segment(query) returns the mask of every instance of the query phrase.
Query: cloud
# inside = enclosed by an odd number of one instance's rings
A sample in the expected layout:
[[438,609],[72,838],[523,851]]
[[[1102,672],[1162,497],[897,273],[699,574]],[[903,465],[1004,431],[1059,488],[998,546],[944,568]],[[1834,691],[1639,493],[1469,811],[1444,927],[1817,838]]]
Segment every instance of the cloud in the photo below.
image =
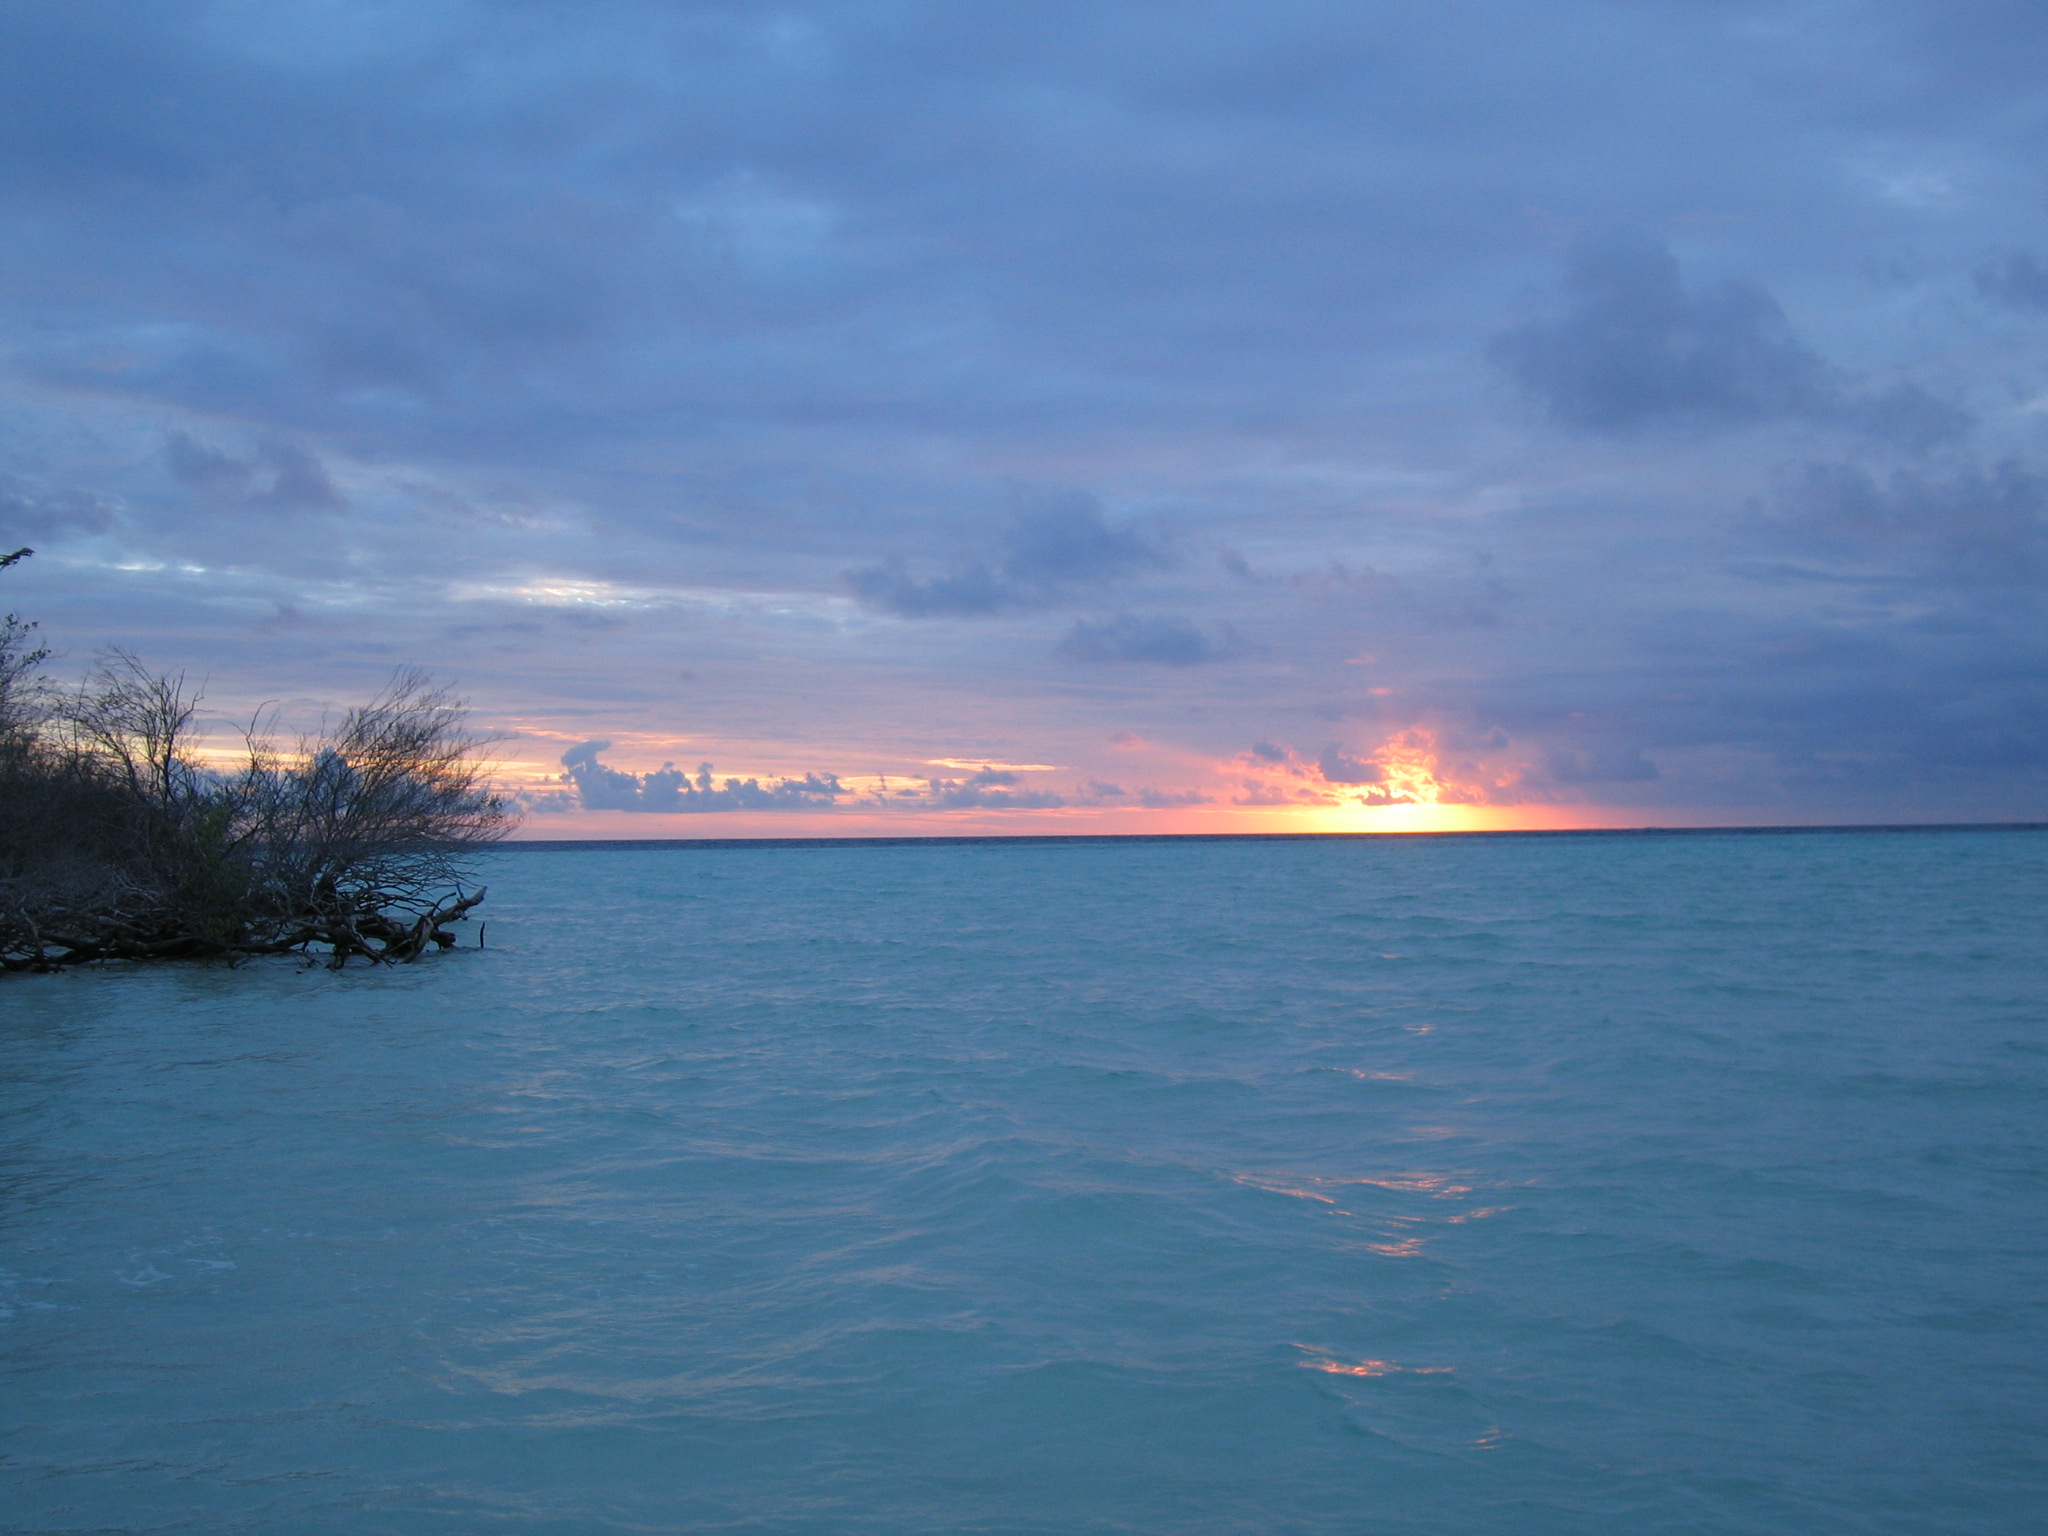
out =
[[1846,397],[1838,402],[1837,419],[1877,440],[1914,453],[1923,453],[1965,436],[1975,424],[1975,417],[1961,405],[1933,394],[1917,384],[1905,383]]
[[1871,391],[1852,390],[1837,371],[1797,339],[1779,302],[1759,283],[1733,278],[1693,290],[1685,286],[1676,256],[1665,246],[1636,234],[1613,233],[1579,242],[1566,264],[1564,316],[1502,331],[1489,344],[1490,357],[1553,422],[1575,431],[1626,438],[1661,429],[1725,429],[1781,420],[1834,421],[1916,450],[1960,437],[1973,423],[1968,411],[1909,382]]
[[[1028,810],[1060,808],[1071,801],[1058,793],[1020,789],[1018,772],[989,766],[963,778],[938,777],[890,782],[856,797],[834,773],[810,773],[799,779],[716,778],[711,763],[701,764],[693,776],[668,763],[642,775],[614,769],[599,760],[612,743],[599,739],[579,743],[562,754],[564,791],[545,791],[532,798],[530,808],[545,812],[564,809],[559,797],[573,792],[576,805],[586,811],[618,811],[663,814],[702,814],[739,811],[812,811],[856,807],[871,809],[941,811],[1005,809]],[[1124,793],[1112,785],[1091,785],[1083,798],[1113,798]]]
[[1466,735],[1501,728],[1509,745],[1474,754],[1499,767],[1530,765],[1506,796],[1613,804],[1770,806],[1761,819],[1822,813],[1844,819],[2036,819],[2048,793],[2048,660],[2034,583],[1968,584],[1926,569],[1925,550],[1884,548],[1893,565],[1843,573],[1825,562],[1763,575],[1765,603],[1664,615],[1625,667],[1592,667],[1567,656],[1434,693],[1429,704],[1440,717],[1467,721]]
[[[1454,761],[1447,755],[1453,741],[1448,733],[1417,725],[1390,734],[1367,756],[1354,756],[1339,744],[1329,744],[1313,756],[1263,740],[1225,765],[1247,775],[1241,781],[1243,793],[1232,801],[1241,805],[1280,805],[1289,804],[1381,806],[1426,803],[1486,803],[1505,782],[1497,776],[1493,785],[1467,780],[1478,764]],[[1497,732],[1459,743],[1461,751],[1476,746],[1505,749],[1511,744],[1505,735]]]
[[1138,804],[1147,809],[1173,809],[1211,803],[1211,797],[1197,790],[1166,790],[1149,786],[1140,789],[1137,796]]
[[1156,532],[1131,524],[1111,525],[1097,500],[1073,493],[1017,515],[1001,537],[999,555],[992,561],[974,561],[934,577],[914,578],[902,558],[847,573],[846,580],[857,598],[868,606],[909,618],[981,616],[1009,609],[1045,606],[1072,589],[1096,586],[1171,567],[1177,556]]
[[2048,557],[2048,477],[2014,459],[1989,468],[1968,466],[1941,476],[1901,469],[1882,476],[1861,465],[1842,463],[1810,463],[1779,487],[1775,528],[1803,544],[1848,556],[1906,557],[1915,576],[1997,583],[2033,580]]
[[1333,744],[1324,748],[1317,758],[1316,770],[1325,782],[1343,785],[1368,785],[1381,783],[1385,775],[1382,767],[1377,763],[1355,759],[1345,754],[1339,746]]
[[1684,286],[1676,258],[1666,247],[1636,235],[1612,234],[1582,241],[1570,255],[1564,286],[1569,308],[1561,319],[1528,324],[1502,333],[1491,342],[1490,355],[1553,420],[1571,429],[1622,436],[1665,425],[1726,426],[1824,412],[1835,394],[1826,364],[1794,338],[1781,307],[1760,285],[1731,279],[1694,292]]
[[67,533],[105,533],[117,525],[117,508],[105,497],[76,490],[50,490],[11,476],[0,476],[0,543],[22,537],[45,537]]
[[1064,806],[1068,801],[1057,793],[1017,790],[1018,775],[1007,771],[985,768],[973,776],[960,780],[938,778],[927,780],[922,803],[936,809],[1049,809]]
[[1055,650],[1062,659],[1087,663],[1132,663],[1187,667],[1226,660],[1241,654],[1245,648],[1241,637],[1228,625],[1220,626],[1216,641],[1190,620],[1179,616],[1143,617],[1125,614],[1105,621],[1078,621]]
[[1325,803],[1324,797],[1305,789],[1254,779],[1246,779],[1241,782],[1241,793],[1232,797],[1231,804],[1241,806],[1284,806]]
[[613,770],[598,759],[611,745],[608,741],[594,740],[575,745],[561,756],[566,781],[574,786],[583,810],[677,814],[772,810],[813,810],[833,808],[847,793],[834,775],[807,774],[803,779],[770,780],[766,785],[753,778],[715,780],[710,763],[701,764],[694,779],[669,763],[646,775]]
[[1982,295],[2011,308],[2028,311],[2048,311],[2048,272],[2030,251],[2015,251],[2001,261],[1983,265],[1975,273],[1976,286]]
[[1170,567],[1175,556],[1156,534],[1132,525],[1110,525],[1095,498],[1074,493],[1017,518],[1004,539],[1003,573],[1014,582],[1043,589],[1108,582]]
[[[1126,728],[1167,760],[1223,761],[1244,741],[1304,743],[1285,763],[1252,754],[1225,778],[1349,805],[1384,729],[1425,718],[1461,742],[1504,729],[1512,747],[1445,746],[1445,780],[1496,786],[1465,762],[1528,766],[1530,792],[1603,802],[2041,815],[2048,628],[2040,502],[2042,359],[2019,332],[2045,314],[2041,209],[2007,194],[2034,176],[2043,39],[2026,2],[1779,7],[1760,50],[1756,7],[1684,3],[1434,7],[886,4],[492,6],[76,0],[0,8],[0,331],[0,523],[43,550],[22,597],[75,654],[112,639],[214,681],[215,698],[338,697],[401,656],[456,676],[490,718],[594,736],[653,731],[686,684],[693,726],[732,742],[819,741],[816,762],[922,764],[891,805],[995,804],[1098,776],[1136,795],[1164,772],[1107,745]],[[593,797],[702,811],[777,785],[672,768],[611,779],[580,765]],[[1546,310],[1510,314],[1536,243],[1569,226],[1652,231],[1580,245]],[[1010,785],[930,762],[942,736],[1068,765]],[[1532,435],[1500,420],[1495,396],[1513,389],[1560,431]],[[588,582],[648,595],[631,606],[544,593]],[[1212,664],[1238,649],[1222,619],[1259,638],[1260,669]],[[1981,395],[1985,448],[1945,459]],[[921,623],[846,623],[848,595],[869,611]],[[1087,489],[1014,504],[1017,484]]]
[[1568,785],[1596,785],[1651,782],[1661,778],[1659,767],[1643,756],[1639,748],[1555,748],[1547,754],[1544,765],[1546,775],[1552,782]]
[[167,435],[164,452],[173,479],[209,498],[255,510],[332,512],[346,509],[348,504],[317,457],[300,445],[281,441],[266,442],[253,457],[244,459],[199,442],[181,430]]
[[983,616],[1026,603],[1032,596],[998,576],[984,564],[974,564],[941,576],[919,579],[911,576],[904,561],[899,556],[882,565],[849,572],[846,579],[856,598],[871,608],[908,618]]

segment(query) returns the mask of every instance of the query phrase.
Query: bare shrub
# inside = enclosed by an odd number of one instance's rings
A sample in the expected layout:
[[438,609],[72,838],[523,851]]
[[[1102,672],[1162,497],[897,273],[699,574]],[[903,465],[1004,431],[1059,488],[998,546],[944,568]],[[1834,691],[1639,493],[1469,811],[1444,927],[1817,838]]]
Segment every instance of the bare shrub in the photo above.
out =
[[64,696],[35,686],[33,672],[43,656],[26,645],[28,627],[9,617],[0,633],[0,968],[43,969],[109,958],[222,958],[323,949],[335,967],[358,955],[378,962],[407,961],[455,942],[446,925],[464,919],[484,893],[468,890],[475,852],[501,837],[511,821],[505,804],[490,788],[461,704],[419,671],[401,671],[378,697],[348,713],[335,730],[284,750],[252,727],[241,762],[230,770],[205,765],[194,752],[195,696],[181,678],[152,673],[127,652],[110,652],[77,692]]

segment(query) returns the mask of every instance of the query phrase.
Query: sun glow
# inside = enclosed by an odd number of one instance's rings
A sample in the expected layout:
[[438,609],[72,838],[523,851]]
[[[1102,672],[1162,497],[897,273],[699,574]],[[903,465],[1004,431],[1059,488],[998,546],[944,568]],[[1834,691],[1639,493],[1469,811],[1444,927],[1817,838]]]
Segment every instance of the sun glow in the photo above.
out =
[[715,762],[717,779],[757,780],[763,790],[828,769],[836,795],[820,784],[797,800],[766,806],[702,806],[663,810],[637,799],[625,804],[587,804],[582,786],[565,776],[558,754],[583,735],[524,719],[508,722],[507,738],[530,738],[540,749],[504,753],[495,765],[502,786],[528,813],[518,835],[529,840],[568,837],[868,837],[1064,835],[1405,834],[1523,831],[1638,824],[1642,815],[1531,796],[1521,785],[1527,766],[1498,749],[1486,755],[1457,751],[1427,726],[1412,726],[1367,743],[1292,747],[1263,742],[1227,760],[1118,735],[1109,744],[1134,763],[1112,773],[1107,763],[1059,766],[1046,754],[897,758],[887,772],[875,771],[869,747],[815,748],[792,761],[788,742],[663,735],[615,728],[605,732],[608,771],[643,777],[659,763]]
[[1446,832],[1498,828],[1504,819],[1493,808],[1461,803],[1446,804],[1432,799],[1381,803],[1359,800],[1335,807],[1318,819],[1318,830],[1399,832]]
[[1442,799],[1443,787],[1437,777],[1438,759],[1433,738],[1422,732],[1411,730],[1401,734],[1381,748],[1371,759],[1381,770],[1383,803],[1395,805],[1434,806]]
[[1360,759],[1335,744],[1314,755],[1264,746],[1226,766],[1245,775],[1236,805],[1274,807],[1273,814],[1294,829],[1336,832],[1441,832],[1501,829],[1542,823],[1527,816],[1521,806],[1493,804],[1496,793],[1516,782],[1516,771],[1485,773],[1463,764],[1454,772],[1446,767],[1436,735],[1424,727],[1411,727],[1393,735]]

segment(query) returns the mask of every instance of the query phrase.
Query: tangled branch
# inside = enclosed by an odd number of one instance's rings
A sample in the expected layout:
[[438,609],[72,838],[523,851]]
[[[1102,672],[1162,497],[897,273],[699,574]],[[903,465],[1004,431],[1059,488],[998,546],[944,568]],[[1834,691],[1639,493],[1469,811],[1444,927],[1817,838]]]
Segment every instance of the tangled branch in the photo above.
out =
[[460,703],[419,671],[404,671],[374,700],[348,713],[334,732],[284,751],[252,725],[241,764],[229,771],[204,765],[193,752],[195,697],[180,678],[151,673],[129,654],[114,651],[73,695],[36,687],[28,626],[10,616],[0,628],[0,970],[43,970],[107,959],[215,958],[323,951],[334,968],[356,957],[397,964],[455,943],[449,925],[466,920],[485,892],[470,888],[474,855],[508,829],[508,809],[490,788]]

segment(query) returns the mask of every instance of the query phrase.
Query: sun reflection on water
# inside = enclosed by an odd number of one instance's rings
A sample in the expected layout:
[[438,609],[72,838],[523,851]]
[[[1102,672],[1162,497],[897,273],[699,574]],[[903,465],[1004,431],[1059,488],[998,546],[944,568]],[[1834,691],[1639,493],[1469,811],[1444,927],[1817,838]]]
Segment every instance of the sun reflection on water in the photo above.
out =
[[1342,1360],[1329,1351],[1315,1346],[1297,1343],[1291,1346],[1309,1357],[1298,1362],[1302,1367],[1329,1374],[1361,1378],[1372,1378],[1399,1375],[1431,1375],[1452,1374],[1455,1368],[1447,1366],[1411,1366],[1384,1359]]

